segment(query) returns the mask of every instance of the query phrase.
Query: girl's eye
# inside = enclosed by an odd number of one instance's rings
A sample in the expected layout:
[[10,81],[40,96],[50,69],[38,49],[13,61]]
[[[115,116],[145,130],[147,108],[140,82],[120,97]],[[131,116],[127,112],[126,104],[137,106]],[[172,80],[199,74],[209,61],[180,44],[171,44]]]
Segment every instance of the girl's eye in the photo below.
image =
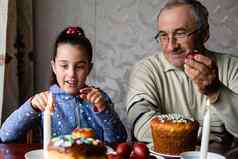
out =
[[76,66],[76,69],[80,69],[84,68],[84,66]]
[[69,67],[67,66],[69,65],[60,65],[60,67],[65,68]]

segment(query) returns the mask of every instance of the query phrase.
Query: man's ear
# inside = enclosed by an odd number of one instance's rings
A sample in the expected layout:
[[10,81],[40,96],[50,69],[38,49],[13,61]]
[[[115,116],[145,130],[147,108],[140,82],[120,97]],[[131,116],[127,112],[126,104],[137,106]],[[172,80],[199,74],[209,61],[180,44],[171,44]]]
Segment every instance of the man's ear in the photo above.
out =
[[51,66],[54,73],[55,73],[55,63],[52,59],[51,61]]
[[202,37],[203,37],[202,41],[203,39],[203,44],[205,44],[208,40],[210,36],[209,28],[207,28],[206,31],[205,30]]

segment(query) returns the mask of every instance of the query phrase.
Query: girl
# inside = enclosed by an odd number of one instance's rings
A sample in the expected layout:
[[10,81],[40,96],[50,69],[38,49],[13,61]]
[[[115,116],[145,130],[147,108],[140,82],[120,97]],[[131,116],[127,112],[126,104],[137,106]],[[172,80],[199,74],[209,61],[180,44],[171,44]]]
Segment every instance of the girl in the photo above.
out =
[[96,133],[97,138],[104,140],[107,144],[126,141],[127,136],[126,131],[122,123],[113,108],[113,105],[108,95],[99,88],[86,85],[86,80],[92,68],[92,47],[90,42],[86,37],[83,30],[79,27],[68,27],[60,33],[56,40],[53,57],[51,62],[52,68],[52,73],[51,84],[49,90],[35,95],[27,101],[18,109],[9,116],[0,129],[0,137],[3,142],[12,141],[17,139],[26,133],[29,129],[33,127],[37,120],[41,120],[40,124],[42,128],[42,119],[44,110],[47,105],[48,95],[50,91],[54,97],[54,104],[50,109],[52,112],[52,137],[56,136],[70,134],[74,128],[79,127],[88,128],[92,128]]

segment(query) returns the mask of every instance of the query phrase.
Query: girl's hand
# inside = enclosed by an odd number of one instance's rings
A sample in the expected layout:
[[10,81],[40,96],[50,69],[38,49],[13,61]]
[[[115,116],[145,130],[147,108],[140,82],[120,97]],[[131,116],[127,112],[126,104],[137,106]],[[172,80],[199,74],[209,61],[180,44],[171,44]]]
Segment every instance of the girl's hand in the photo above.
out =
[[[49,98],[50,94],[52,97],[52,94],[48,91],[43,92],[39,93],[34,96],[33,97],[31,101],[31,104],[33,108],[42,112],[44,112],[46,107],[48,106],[48,109],[51,111],[49,112],[54,112],[55,110],[55,101],[53,97],[53,100]],[[48,101],[48,99],[50,100],[52,101]]]
[[96,107],[98,112],[99,112],[103,111],[106,107],[108,103],[107,102],[107,101],[103,95],[100,89],[92,86],[87,86],[87,87],[80,89],[80,95],[79,95],[82,99],[87,101],[91,103]]

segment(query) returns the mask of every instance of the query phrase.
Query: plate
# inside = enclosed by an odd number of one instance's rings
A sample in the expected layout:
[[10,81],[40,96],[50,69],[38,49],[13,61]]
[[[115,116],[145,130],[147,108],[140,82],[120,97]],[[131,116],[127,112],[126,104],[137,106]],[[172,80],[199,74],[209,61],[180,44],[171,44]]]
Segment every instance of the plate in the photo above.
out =
[[[200,159],[200,151],[186,151],[188,152],[184,152],[180,154],[182,159]],[[225,157],[219,154],[211,152],[208,152],[207,155],[207,159],[225,159]]]
[[26,159],[43,159],[43,149],[36,149],[38,150],[33,150],[26,153],[25,156]]
[[[38,150],[33,150],[26,153],[25,156],[26,159],[43,159],[43,149],[36,149]],[[107,149],[107,153],[111,153],[115,151],[111,148],[112,147],[107,146],[106,145]]]
[[150,157],[154,156],[155,157],[157,158],[155,159],[166,159],[164,157],[156,155],[157,154],[152,154],[151,152]]
[[181,158],[181,156],[179,155],[172,155],[159,153],[154,151],[153,148],[153,143],[149,143],[151,144],[147,144],[147,146],[149,149],[149,150],[151,153],[152,154],[159,156],[165,157],[168,158]]

